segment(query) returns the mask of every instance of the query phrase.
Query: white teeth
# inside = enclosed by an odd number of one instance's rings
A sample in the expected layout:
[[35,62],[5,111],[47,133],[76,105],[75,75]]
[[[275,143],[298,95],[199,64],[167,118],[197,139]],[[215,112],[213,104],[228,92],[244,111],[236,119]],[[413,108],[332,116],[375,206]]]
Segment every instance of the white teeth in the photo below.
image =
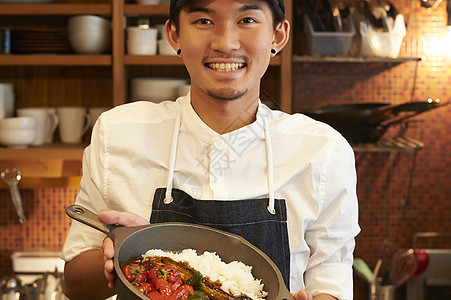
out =
[[214,70],[216,70],[222,72],[227,72],[234,71],[244,66],[244,63],[211,63],[207,65],[209,66],[208,67]]

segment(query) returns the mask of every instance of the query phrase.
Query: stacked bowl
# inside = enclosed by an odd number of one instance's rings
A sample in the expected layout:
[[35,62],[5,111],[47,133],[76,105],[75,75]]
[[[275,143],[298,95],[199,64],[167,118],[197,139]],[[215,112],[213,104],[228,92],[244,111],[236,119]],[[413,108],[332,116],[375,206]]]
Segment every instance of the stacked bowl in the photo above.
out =
[[110,48],[111,42],[111,22],[107,19],[99,16],[91,15],[80,15],[69,18],[68,28],[69,32],[69,40],[71,45],[75,52],[82,54],[98,54],[105,53]]
[[37,132],[36,128],[37,124],[36,119],[32,117],[12,117],[8,118],[0,119],[0,144],[7,147],[14,148],[25,148],[31,145],[35,140]]

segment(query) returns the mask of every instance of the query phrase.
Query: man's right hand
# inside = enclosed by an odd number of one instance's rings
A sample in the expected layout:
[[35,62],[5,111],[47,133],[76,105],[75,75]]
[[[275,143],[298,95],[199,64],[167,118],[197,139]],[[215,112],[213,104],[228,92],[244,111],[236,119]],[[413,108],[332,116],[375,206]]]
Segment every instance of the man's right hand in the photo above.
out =
[[[112,210],[103,211],[98,214],[98,220],[105,224],[114,224],[121,225],[127,227],[145,225],[149,224],[149,221],[133,213],[129,212],[120,212]],[[108,237],[106,237],[103,242],[103,250],[104,272],[105,276],[108,281],[108,287],[114,290],[116,275],[114,269],[113,261],[114,253],[114,245],[112,240]]]

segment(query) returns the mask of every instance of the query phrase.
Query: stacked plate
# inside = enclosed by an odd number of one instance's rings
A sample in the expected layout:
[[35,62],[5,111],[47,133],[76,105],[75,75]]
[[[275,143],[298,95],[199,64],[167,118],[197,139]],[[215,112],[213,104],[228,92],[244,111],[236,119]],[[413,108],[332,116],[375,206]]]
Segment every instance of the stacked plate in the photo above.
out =
[[40,53],[67,53],[69,49],[67,34],[65,29],[55,29],[40,28],[38,29],[11,29],[11,52],[17,54]]

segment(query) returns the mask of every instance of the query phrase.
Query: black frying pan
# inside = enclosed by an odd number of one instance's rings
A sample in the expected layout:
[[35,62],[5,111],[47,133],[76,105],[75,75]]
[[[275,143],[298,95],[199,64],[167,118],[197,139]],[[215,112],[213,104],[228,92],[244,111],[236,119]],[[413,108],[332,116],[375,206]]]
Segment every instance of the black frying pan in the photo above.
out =
[[241,237],[236,235],[204,226],[182,223],[163,223],[132,227],[126,227],[114,225],[106,225],[98,221],[96,214],[79,205],[73,205],[66,208],[66,214],[73,219],[83,223],[104,233],[113,239],[115,248],[114,267],[117,274],[116,284],[118,299],[149,299],[135,289],[127,280],[120,269],[130,260],[140,256],[150,249],[161,249],[165,251],[180,251],[184,249],[195,249],[201,255],[204,251],[215,252],[224,262],[239,261],[253,267],[252,273],[255,278],[261,279],[265,290],[268,294],[267,300],[293,300],[294,298],[289,292],[284,283],[280,271],[271,259],[260,250]]
[[340,132],[348,141],[355,144],[362,143],[377,142],[385,133],[391,125],[400,123],[412,117],[435,108],[446,106],[449,102],[443,104],[438,101],[420,101],[416,102],[409,102],[397,105],[389,105],[385,103],[365,103],[351,104],[328,106],[317,108],[304,112],[304,114],[318,120],[326,123],[330,125]]
[[322,121],[331,125],[380,125],[396,117],[401,117],[401,114],[408,113],[409,118],[416,115],[434,108],[441,107],[447,104],[442,104],[438,101],[434,102],[424,101],[419,101],[415,102],[407,102],[402,104],[392,105],[384,103],[362,103],[327,106],[312,109],[304,112],[304,114],[317,120]]

